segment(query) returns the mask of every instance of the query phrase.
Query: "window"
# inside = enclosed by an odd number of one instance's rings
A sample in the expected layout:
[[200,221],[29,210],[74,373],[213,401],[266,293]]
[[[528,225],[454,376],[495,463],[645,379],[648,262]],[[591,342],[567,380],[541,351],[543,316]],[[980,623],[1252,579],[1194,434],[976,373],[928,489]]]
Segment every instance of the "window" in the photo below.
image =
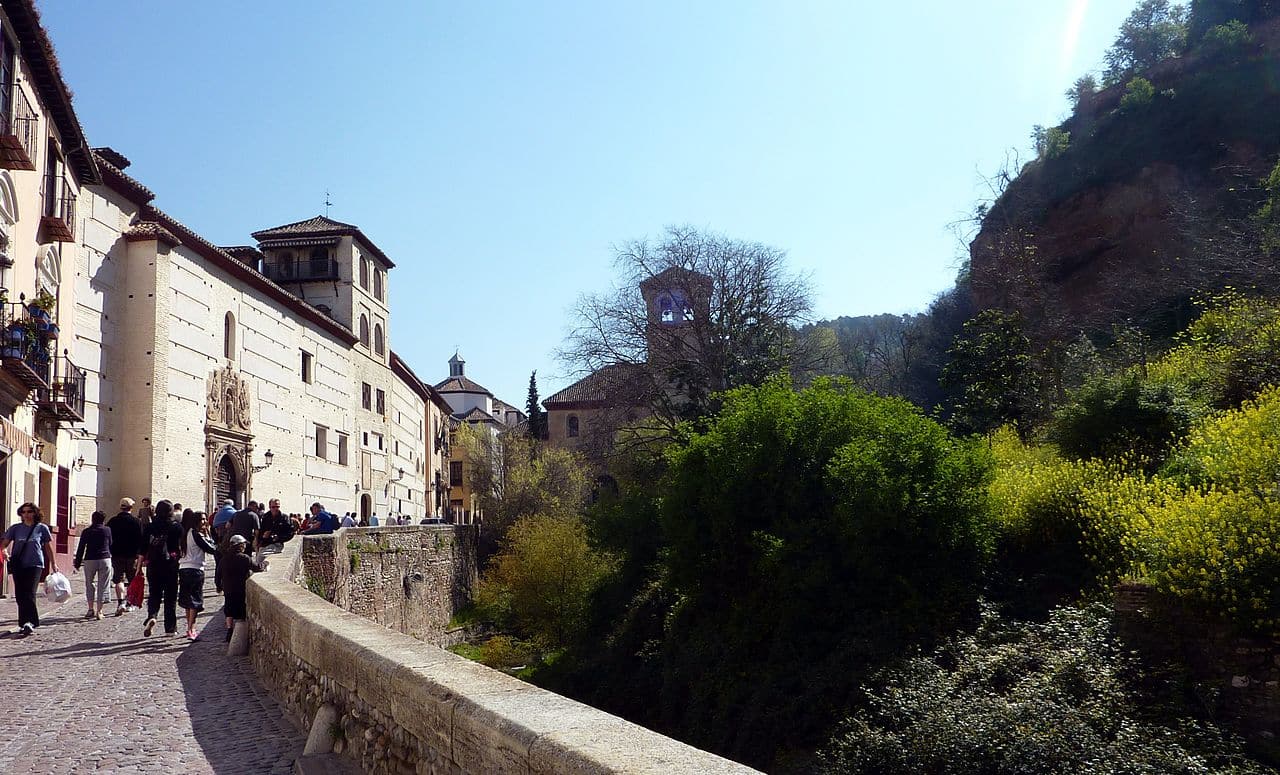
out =
[[310,252],[309,263],[309,276],[315,278],[329,276],[329,254],[327,248],[317,247]]
[[463,461],[450,461],[450,482],[452,486],[461,486],[463,482]]
[[359,280],[362,288],[367,291],[369,290],[369,285],[370,263],[368,259],[362,256],[360,260]]
[[228,311],[224,317],[224,357],[229,360],[234,359],[236,350],[236,323],[234,315]]
[[362,408],[369,411],[372,407],[372,389],[370,383],[362,383]]
[[367,349],[370,345],[370,330],[368,318],[365,314],[361,314],[359,321],[359,342]]
[[281,278],[292,278],[295,273],[295,258],[292,252],[287,251],[282,253],[277,261],[278,271]]
[[379,355],[384,355],[384,337],[382,325],[380,323],[376,323],[374,327],[374,350]]
[[315,456],[322,459],[327,459],[327,428],[317,425],[315,431]]
[[307,384],[311,384],[314,382],[313,361],[313,355],[303,350],[301,353],[301,373],[302,381]]
[[567,419],[567,437],[579,437],[579,418],[575,415],[570,415]]
[[349,436],[345,434],[338,434],[338,463],[344,466],[349,465]]
[[375,270],[373,276],[374,289],[373,291],[374,297],[380,300],[383,300],[384,284],[384,273],[380,270]]
[[377,413],[385,415],[386,412],[385,407],[385,391],[379,388],[376,392],[376,401],[375,410]]

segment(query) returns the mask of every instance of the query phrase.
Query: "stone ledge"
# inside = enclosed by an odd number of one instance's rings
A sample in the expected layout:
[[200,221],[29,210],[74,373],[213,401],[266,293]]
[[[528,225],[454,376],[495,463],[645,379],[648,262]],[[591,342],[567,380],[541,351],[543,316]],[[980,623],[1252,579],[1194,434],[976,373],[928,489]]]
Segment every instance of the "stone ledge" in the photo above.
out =
[[[267,686],[305,723],[315,716],[320,701],[336,705],[352,730],[365,730],[338,745],[370,771],[404,773],[528,773],[536,775],[555,773],[660,773],[664,775],[757,772],[745,766],[676,741],[602,711],[528,684],[345,611],[298,585],[303,540],[302,536],[286,544],[267,572],[252,576],[248,590],[253,661]],[[405,533],[437,528],[405,526],[385,530]],[[342,529],[334,537],[344,541]]]

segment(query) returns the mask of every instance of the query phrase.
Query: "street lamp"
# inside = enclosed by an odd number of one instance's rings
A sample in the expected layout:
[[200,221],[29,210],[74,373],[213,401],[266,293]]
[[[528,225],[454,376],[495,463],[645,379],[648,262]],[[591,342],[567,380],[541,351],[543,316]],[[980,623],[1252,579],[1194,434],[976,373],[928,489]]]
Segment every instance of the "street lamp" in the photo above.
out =
[[255,473],[265,470],[273,465],[274,456],[271,450],[269,448],[264,454],[265,465],[252,467],[252,472]]

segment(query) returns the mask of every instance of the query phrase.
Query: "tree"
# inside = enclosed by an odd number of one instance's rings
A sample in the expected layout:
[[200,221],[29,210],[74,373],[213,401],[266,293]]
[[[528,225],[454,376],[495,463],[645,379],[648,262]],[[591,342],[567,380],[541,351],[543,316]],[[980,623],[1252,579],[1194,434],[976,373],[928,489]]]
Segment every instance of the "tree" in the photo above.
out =
[[1142,0],[1122,25],[1115,41],[1105,55],[1106,67],[1103,79],[1108,85],[1121,82],[1127,75],[1145,70],[1166,58],[1178,55],[1184,48],[1187,35],[1187,8],[1166,0]]
[[1089,98],[1097,91],[1098,87],[1097,81],[1094,76],[1090,74],[1086,74],[1076,80],[1071,88],[1067,90],[1066,95],[1070,102],[1073,110],[1078,109],[1083,101]]
[[1043,159],[1054,159],[1066,152],[1070,143],[1070,133],[1060,127],[1052,127],[1046,128],[1040,125],[1034,125],[1032,134],[1033,146],[1038,158]]
[[548,447],[534,454],[535,442],[526,435],[514,433],[495,435],[485,426],[464,425],[459,429],[458,441],[463,447],[467,462],[468,484],[483,515],[481,526],[482,553],[495,548],[512,524],[524,517],[539,514],[558,517],[576,515],[586,502],[591,489],[587,464],[572,451]]
[[[762,244],[746,242],[685,226],[668,228],[660,241],[637,240],[616,248],[617,285],[609,292],[584,295],[577,305],[575,325],[558,356],[582,375],[622,366],[628,377],[625,398],[649,409],[655,427],[672,429],[678,421],[708,415],[717,407],[716,394],[738,386],[759,384],[771,375],[805,369],[822,356],[809,353],[797,330],[811,310],[809,281],[787,269],[785,252]],[[670,281],[676,286],[681,318],[675,325],[662,325],[644,297],[642,283]]]
[[592,594],[618,566],[612,555],[594,550],[588,540],[586,528],[577,516],[556,516],[533,514],[522,517],[511,526],[501,552],[496,556],[479,584],[476,602],[489,614],[501,623],[513,626],[544,650],[565,647],[582,627]]
[[1152,83],[1144,77],[1133,77],[1126,85],[1125,93],[1118,104],[1121,110],[1134,111],[1151,104],[1155,97],[1155,89]]
[[860,675],[916,644],[928,643],[976,613],[976,597],[989,539],[986,514],[987,461],[982,444],[958,440],[902,399],[872,396],[842,381],[823,379],[797,393],[781,378],[761,386],[733,390],[705,433],[694,433],[668,451],[669,472],[662,481],[661,526],[669,545],[661,556],[675,604],[664,621],[662,705],[667,722],[694,742],[767,769],[777,747],[805,745],[825,730],[834,711],[848,702]]
[[942,374],[943,384],[957,391],[952,419],[958,430],[969,433],[989,433],[1005,423],[1012,423],[1025,435],[1038,413],[1040,383],[1034,368],[1030,341],[1024,333],[1020,315],[988,308],[966,323],[948,353],[950,360]]
[[536,441],[541,441],[547,439],[547,417],[540,404],[535,371],[531,372],[526,408],[528,428],[527,434],[530,439]]
[[1190,4],[1188,26],[1188,40],[1193,44],[1201,41],[1212,29],[1237,22],[1243,25],[1253,25],[1263,22],[1280,14],[1280,3],[1276,0],[1191,0]]

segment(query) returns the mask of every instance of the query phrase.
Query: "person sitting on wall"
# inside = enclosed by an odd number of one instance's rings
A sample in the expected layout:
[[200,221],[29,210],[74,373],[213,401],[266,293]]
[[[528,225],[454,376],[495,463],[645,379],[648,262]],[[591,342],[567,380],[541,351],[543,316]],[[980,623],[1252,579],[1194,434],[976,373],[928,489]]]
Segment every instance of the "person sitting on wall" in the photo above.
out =
[[351,512],[346,512],[341,521],[341,526],[345,528],[352,527],[356,527],[357,523]]
[[306,535],[333,534],[339,527],[337,518],[325,510],[323,504],[316,502],[311,505],[310,509],[312,516],[313,526],[302,532]]
[[280,501],[277,497],[269,500],[269,509],[262,514],[261,521],[260,543],[263,548],[274,547],[271,551],[279,551],[280,547],[294,536],[295,530],[290,518],[280,510]]

